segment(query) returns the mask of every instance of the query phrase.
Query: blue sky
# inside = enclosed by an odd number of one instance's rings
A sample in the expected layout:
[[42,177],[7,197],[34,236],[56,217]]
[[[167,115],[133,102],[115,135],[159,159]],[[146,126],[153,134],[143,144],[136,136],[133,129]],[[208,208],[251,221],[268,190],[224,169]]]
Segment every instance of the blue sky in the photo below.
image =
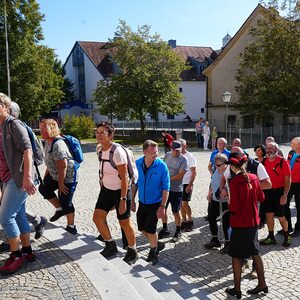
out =
[[216,50],[222,46],[222,38],[228,33],[233,36],[258,4],[259,0],[108,0],[36,0],[40,5],[40,10],[45,16],[45,20],[42,24],[45,39],[43,43],[54,49],[59,58],[64,62],[76,41],[106,41],[114,36],[115,30],[119,23],[119,19],[125,20],[128,25],[134,30],[140,25],[150,25],[153,33],[159,33],[164,40],[175,39],[178,45],[193,46],[209,46]]

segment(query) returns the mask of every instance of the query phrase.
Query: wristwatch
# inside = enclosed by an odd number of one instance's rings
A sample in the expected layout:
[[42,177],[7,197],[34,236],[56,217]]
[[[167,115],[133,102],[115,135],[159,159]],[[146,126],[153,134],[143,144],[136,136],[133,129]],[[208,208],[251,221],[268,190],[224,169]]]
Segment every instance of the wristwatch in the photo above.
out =
[[166,208],[166,205],[161,204],[160,206],[164,208]]
[[122,200],[126,201],[127,199],[127,197],[120,197],[120,200]]

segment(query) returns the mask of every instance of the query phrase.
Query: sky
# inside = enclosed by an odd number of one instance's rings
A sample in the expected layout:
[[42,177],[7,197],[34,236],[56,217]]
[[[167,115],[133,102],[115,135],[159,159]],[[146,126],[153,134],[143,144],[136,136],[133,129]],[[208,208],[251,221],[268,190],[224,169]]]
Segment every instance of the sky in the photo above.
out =
[[45,20],[42,24],[44,38],[43,44],[53,48],[60,59],[64,63],[76,41],[91,41],[104,42],[113,37],[120,19],[125,21],[134,32],[138,27],[146,24],[151,26],[151,33],[158,33],[163,40],[176,39],[177,45],[188,46],[202,46],[211,47],[215,50],[222,48],[222,39],[227,33],[233,36],[258,4],[259,0],[107,0],[37,0],[40,6],[40,12],[45,15]]

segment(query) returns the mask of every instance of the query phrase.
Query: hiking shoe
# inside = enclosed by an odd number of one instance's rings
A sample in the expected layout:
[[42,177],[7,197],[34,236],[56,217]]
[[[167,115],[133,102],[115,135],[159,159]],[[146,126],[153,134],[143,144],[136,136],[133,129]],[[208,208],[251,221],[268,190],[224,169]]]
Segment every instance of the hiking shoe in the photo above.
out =
[[263,246],[274,245],[276,245],[276,240],[273,236],[273,238],[268,236],[267,238],[261,241],[260,242],[259,244]]
[[50,219],[51,222],[55,222],[56,221],[60,218],[66,214],[61,210],[58,211],[55,212],[55,213]]
[[176,242],[178,241],[181,236],[181,232],[175,232],[175,233],[171,241],[175,243]]
[[4,242],[3,241],[0,245],[0,253],[8,252],[10,249],[10,245]]
[[221,254],[228,254],[230,242],[225,242],[223,248],[220,250]]
[[131,265],[135,263],[138,259],[138,254],[136,250],[137,249],[133,249],[129,247],[127,248],[127,252],[123,260],[124,261],[128,264]]
[[158,253],[164,249],[165,247],[165,243],[158,241],[157,245],[157,249],[156,252]]
[[75,225],[74,228],[69,226],[68,225],[65,229],[66,231],[73,235],[76,235],[77,234],[77,230]]
[[152,266],[153,265],[157,264],[159,260],[158,257],[158,252],[152,251],[150,249],[150,251],[146,260],[148,262],[152,262]]
[[158,239],[161,239],[166,238],[170,236],[170,232],[167,230],[163,229],[162,228],[158,234]]
[[285,236],[283,244],[284,247],[290,247],[291,245],[291,235],[290,234],[286,236]]
[[204,248],[208,249],[219,248],[221,247],[221,244],[219,240],[217,239],[210,239],[212,240],[208,243],[204,245]]
[[27,262],[35,262],[36,258],[36,257],[35,253],[31,252],[33,253],[24,253],[23,251],[23,256],[24,256]]
[[187,227],[188,223],[187,221],[183,222],[181,224],[181,230],[183,230]]
[[39,239],[43,234],[46,226],[48,223],[48,221],[45,217],[41,216],[41,220],[40,223],[35,226],[35,239]]
[[194,222],[192,221],[188,221],[186,227],[185,228],[185,232],[191,232],[193,228],[194,224]]
[[104,239],[100,233],[96,239],[102,242],[104,242]]
[[106,258],[108,258],[117,254],[118,252],[118,251],[115,241],[106,241],[105,244],[105,248],[99,253]]
[[19,257],[16,256],[11,253],[9,258],[7,259],[5,263],[0,269],[0,274],[3,275],[3,276],[12,274],[18,270],[23,266],[26,261],[24,255],[23,255]]

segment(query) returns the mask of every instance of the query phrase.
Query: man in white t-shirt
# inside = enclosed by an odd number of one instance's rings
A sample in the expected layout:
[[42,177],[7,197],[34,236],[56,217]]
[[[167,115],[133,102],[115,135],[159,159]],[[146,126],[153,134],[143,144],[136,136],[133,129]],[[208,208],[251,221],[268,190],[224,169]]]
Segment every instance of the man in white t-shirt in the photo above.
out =
[[[99,167],[100,185],[101,189],[95,209],[94,213],[93,220],[105,242],[106,245],[104,249],[101,253],[106,259],[118,253],[115,241],[112,239],[106,220],[107,215],[111,209],[115,208],[120,225],[126,236],[128,243],[127,253],[124,259],[125,262],[131,265],[139,258],[136,249],[136,245],[135,232],[130,220],[131,202],[131,193],[129,185],[129,180],[127,164],[127,155],[124,149],[119,145],[113,151],[112,148],[114,144],[113,140],[114,134],[114,127],[108,123],[100,123],[97,127],[96,136],[97,140],[102,146],[99,155]],[[113,166],[110,158],[111,152],[112,150],[112,159],[114,164]]]
[[182,148],[181,152],[184,157],[186,157],[187,161],[187,171],[184,176],[183,179],[183,189],[181,207],[181,214],[182,218],[181,229],[185,230],[186,231],[191,231],[194,225],[191,208],[189,204],[189,202],[191,199],[194,181],[196,176],[196,160],[193,154],[187,151],[187,144],[185,139],[180,139],[180,140],[182,144]]

